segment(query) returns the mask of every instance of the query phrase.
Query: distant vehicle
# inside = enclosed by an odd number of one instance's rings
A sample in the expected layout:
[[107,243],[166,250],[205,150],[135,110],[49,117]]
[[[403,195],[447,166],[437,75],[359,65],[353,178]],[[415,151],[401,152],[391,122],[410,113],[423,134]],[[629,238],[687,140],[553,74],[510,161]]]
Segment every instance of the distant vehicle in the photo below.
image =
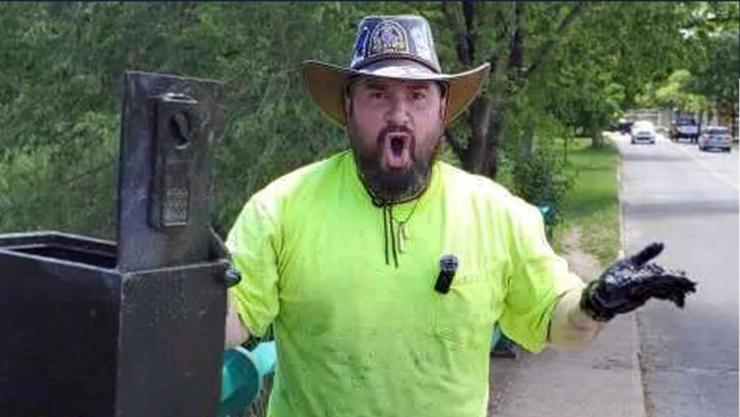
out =
[[725,152],[730,152],[731,150],[732,139],[728,128],[720,126],[708,126],[701,134],[698,140],[698,148],[703,151],[714,148],[719,149]]
[[633,122],[629,121],[625,119],[619,119],[617,127],[618,131],[623,134],[628,134],[630,133]]
[[630,134],[631,136],[631,143],[635,144],[639,142],[646,142],[652,144],[656,143],[656,132],[655,127],[652,122],[648,121],[636,121],[632,126]]
[[669,136],[672,141],[676,141],[687,138],[692,143],[696,143],[700,133],[700,127],[694,118],[679,118],[672,122],[669,131]]

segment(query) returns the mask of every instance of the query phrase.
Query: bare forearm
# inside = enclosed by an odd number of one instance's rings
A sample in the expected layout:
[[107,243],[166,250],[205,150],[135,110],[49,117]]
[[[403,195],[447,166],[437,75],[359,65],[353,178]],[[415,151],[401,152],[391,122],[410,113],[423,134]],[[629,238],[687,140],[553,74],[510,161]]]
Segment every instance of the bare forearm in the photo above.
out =
[[581,287],[568,292],[561,298],[552,314],[549,332],[549,343],[555,347],[573,350],[580,349],[590,344],[596,337],[604,326],[604,322],[597,322],[584,313],[580,307],[580,300],[582,291]]
[[236,309],[233,305],[230,295],[227,300],[227,310],[225,334],[225,350],[242,344],[248,340],[250,336],[248,331],[240,319]]

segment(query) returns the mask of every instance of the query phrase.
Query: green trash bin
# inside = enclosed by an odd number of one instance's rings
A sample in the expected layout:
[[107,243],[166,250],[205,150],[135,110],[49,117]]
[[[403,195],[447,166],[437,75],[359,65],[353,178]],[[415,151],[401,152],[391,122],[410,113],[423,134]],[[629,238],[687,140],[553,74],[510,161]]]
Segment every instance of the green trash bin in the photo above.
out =
[[518,353],[518,347],[514,342],[507,338],[505,334],[501,330],[498,324],[495,324],[494,330],[491,342],[491,355],[497,357],[517,358]]
[[266,377],[274,373],[276,361],[276,350],[274,341],[259,343],[252,351],[239,346],[225,351],[222,369],[222,387],[219,408],[217,417],[239,417],[243,415],[245,410],[257,399],[264,388]]
[[553,230],[558,221],[554,206],[551,202],[546,201],[536,205],[542,215],[545,227],[546,234],[548,239],[552,239]]

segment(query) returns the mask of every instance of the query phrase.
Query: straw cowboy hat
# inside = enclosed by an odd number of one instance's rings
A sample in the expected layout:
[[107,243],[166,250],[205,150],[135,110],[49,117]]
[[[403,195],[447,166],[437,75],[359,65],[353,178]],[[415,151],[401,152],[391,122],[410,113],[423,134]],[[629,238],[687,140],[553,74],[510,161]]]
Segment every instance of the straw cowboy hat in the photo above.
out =
[[467,108],[479,92],[489,73],[489,64],[482,65],[472,70],[456,74],[443,74],[439,64],[429,23],[422,16],[403,15],[401,16],[367,16],[360,22],[349,68],[344,68],[313,60],[302,62],[302,69],[305,82],[310,93],[320,108],[332,119],[342,125],[346,125],[344,105],[344,93],[350,79],[359,75],[406,80],[427,80],[443,82],[447,87],[447,111],[444,124],[451,122]]

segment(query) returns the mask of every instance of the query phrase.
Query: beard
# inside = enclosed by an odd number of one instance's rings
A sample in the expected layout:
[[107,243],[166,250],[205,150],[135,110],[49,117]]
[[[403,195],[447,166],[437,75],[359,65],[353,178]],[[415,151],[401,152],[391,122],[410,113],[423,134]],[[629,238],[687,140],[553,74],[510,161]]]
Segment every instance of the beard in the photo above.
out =
[[[416,198],[426,187],[430,178],[432,165],[437,160],[441,145],[441,131],[433,133],[428,137],[418,138],[407,127],[389,126],[381,130],[376,137],[373,147],[361,146],[366,142],[361,139],[351,121],[348,132],[355,161],[364,184],[373,198],[375,204],[381,203],[398,203]],[[403,133],[410,136],[408,143],[411,162],[407,168],[402,170],[392,170],[384,169],[382,163],[383,153],[382,149],[391,133]],[[422,145],[417,150],[417,143]]]

